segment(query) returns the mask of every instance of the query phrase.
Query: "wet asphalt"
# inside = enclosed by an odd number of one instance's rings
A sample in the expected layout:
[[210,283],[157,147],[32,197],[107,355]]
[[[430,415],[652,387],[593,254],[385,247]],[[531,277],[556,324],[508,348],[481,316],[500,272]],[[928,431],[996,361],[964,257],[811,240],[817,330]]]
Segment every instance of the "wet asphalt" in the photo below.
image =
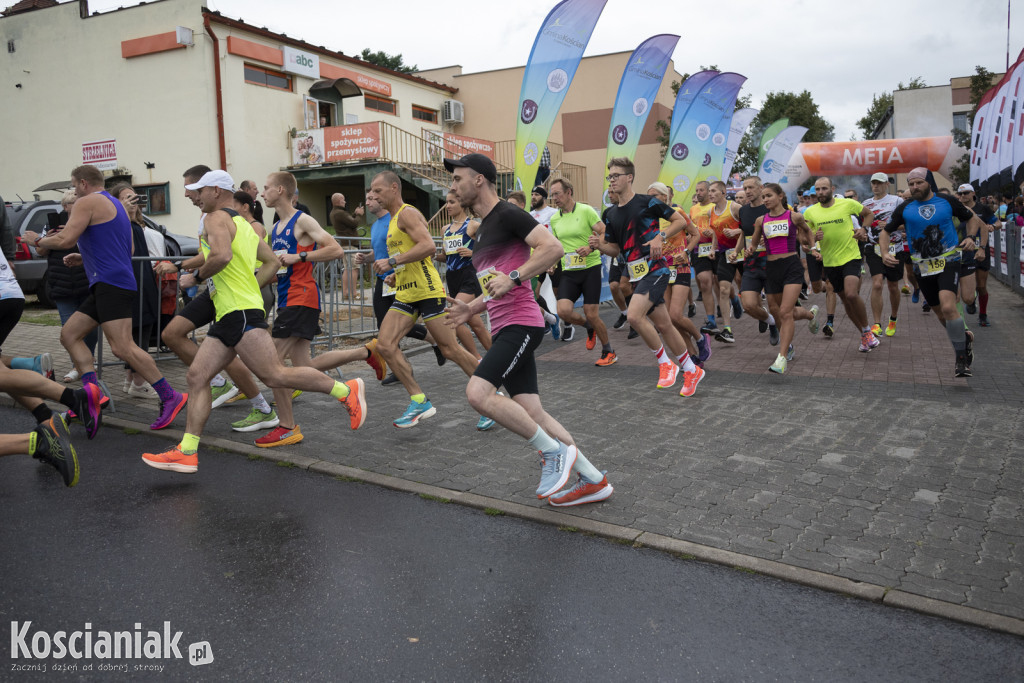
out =
[[[143,450],[168,448],[167,440],[107,428],[91,443],[74,427],[83,466],[80,485],[68,491],[50,469],[23,455],[0,459],[0,578],[0,650],[6,658],[0,680],[271,680],[439,680],[894,681],[1007,681],[1024,679],[1024,640],[980,629],[561,529],[205,449],[197,476],[151,470],[138,459]],[[180,631],[181,659],[13,659],[12,628],[15,621],[34,632],[156,630]],[[9,432],[29,429],[31,415],[2,407],[0,416]],[[206,642],[214,661],[195,667],[188,663],[188,644]],[[48,671],[17,671],[25,664]],[[55,664],[76,668],[55,673]]]

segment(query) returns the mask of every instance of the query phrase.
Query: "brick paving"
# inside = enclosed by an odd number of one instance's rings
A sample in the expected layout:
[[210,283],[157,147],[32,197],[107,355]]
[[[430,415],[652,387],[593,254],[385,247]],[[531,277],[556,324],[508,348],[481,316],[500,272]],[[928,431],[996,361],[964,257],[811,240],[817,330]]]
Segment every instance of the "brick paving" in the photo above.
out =
[[[748,316],[735,323],[736,345],[715,344],[707,375],[693,399],[654,389],[658,374],[650,353],[638,340],[625,341],[625,330],[609,332],[621,361],[610,368],[593,367],[598,351],[586,352],[578,330],[577,341],[567,344],[547,339],[538,352],[543,404],[574,433],[582,451],[608,471],[617,493],[605,503],[568,509],[567,513],[878,585],[1024,620],[1024,391],[1024,299],[990,279],[992,328],[978,328],[975,315],[968,318],[977,337],[973,379],[953,379],[953,353],[939,324],[904,296],[897,334],[868,355],[856,352],[858,338],[839,306],[835,339],[814,336],[799,322],[794,342],[797,357],[783,377],[766,371],[776,353]],[[409,402],[401,387],[379,387],[364,363],[345,367],[346,376],[367,379],[369,417],[362,431],[350,433],[346,416],[328,397],[303,395],[296,403],[296,415],[307,438],[288,452],[451,489],[534,506],[538,463],[520,439],[501,428],[482,434],[473,429],[477,418],[464,399],[465,376],[451,364],[438,368],[431,352],[412,357],[416,374],[439,413],[412,430],[397,430],[391,424]],[[61,375],[67,366],[54,327],[22,324],[3,346],[7,354],[52,351]],[[119,416],[147,423],[156,415],[154,403],[127,399],[120,391],[120,369],[106,368]],[[247,413],[247,403],[214,410],[206,434],[247,442],[227,425]],[[184,367],[171,360],[158,363],[174,385],[184,387]],[[84,446],[83,485],[88,483],[88,445]],[[609,322],[618,314],[606,306],[603,314]],[[824,305],[823,294],[806,303]]]

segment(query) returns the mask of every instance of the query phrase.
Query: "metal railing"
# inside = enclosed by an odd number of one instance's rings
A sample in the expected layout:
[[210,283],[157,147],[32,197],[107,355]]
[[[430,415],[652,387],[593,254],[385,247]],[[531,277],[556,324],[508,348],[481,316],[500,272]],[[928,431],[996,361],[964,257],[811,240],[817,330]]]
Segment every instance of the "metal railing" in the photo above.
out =
[[[564,156],[564,146],[558,143],[548,142],[547,146],[551,157],[550,175],[544,184],[549,187],[551,182],[557,178],[562,177],[571,182],[574,188],[574,199],[587,204],[587,167],[565,161]],[[510,173],[514,173],[515,157],[515,140],[508,140],[495,143],[495,151],[496,163],[510,169]],[[533,188],[524,188],[529,200],[529,191]],[[500,196],[507,196],[507,191]],[[509,187],[508,192],[513,188]]]

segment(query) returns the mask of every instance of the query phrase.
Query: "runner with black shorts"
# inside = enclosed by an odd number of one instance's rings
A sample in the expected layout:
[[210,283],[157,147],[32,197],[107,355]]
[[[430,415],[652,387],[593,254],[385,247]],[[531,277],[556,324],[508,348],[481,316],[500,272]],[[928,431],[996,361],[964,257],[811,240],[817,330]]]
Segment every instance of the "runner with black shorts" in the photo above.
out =
[[[279,263],[277,274],[277,310],[271,335],[281,360],[290,359],[292,366],[312,367],[310,352],[311,342],[320,332],[320,291],[313,274],[314,264],[332,261],[344,257],[344,248],[310,216],[294,207],[292,201],[297,192],[297,183],[294,176],[287,172],[275,172],[268,176],[262,195],[268,208],[274,209],[279,219],[270,232],[270,245]],[[274,429],[253,442],[260,447],[276,447],[300,442],[304,438],[293,415],[293,388],[275,388],[274,395],[279,423]]]
[[929,306],[945,329],[955,353],[955,377],[972,377],[973,351],[973,334],[966,330],[958,310],[957,301],[962,253],[977,248],[972,237],[959,238],[953,219],[965,224],[968,235],[980,233],[983,223],[977,216],[954,197],[934,193],[927,179],[927,169],[919,167],[909,172],[907,178],[911,199],[897,207],[879,239],[880,248],[887,265],[896,265],[897,259],[887,251],[891,233],[905,226],[906,240],[910,247],[912,260],[919,268],[918,284]]
[[[1002,223],[987,204],[976,202],[974,188],[969,184],[962,184],[957,191],[957,196],[965,207],[973,211],[981,219],[982,227],[980,235],[972,235],[978,245],[973,255],[965,251],[962,261],[961,278],[961,296],[968,314],[979,313],[978,323],[984,328],[990,325],[987,313],[988,299],[987,280],[990,267],[990,253],[989,243],[992,229],[1001,229]],[[976,301],[971,289],[973,283],[976,294]]]
[[67,257],[84,264],[90,283],[91,294],[61,329],[61,341],[72,358],[84,384],[98,384],[92,354],[83,340],[88,333],[100,326],[115,356],[127,363],[150,384],[160,397],[161,405],[159,416],[150,429],[161,429],[170,425],[187,400],[187,395],[175,391],[161,374],[151,356],[136,345],[131,336],[132,303],[138,291],[131,261],[132,251],[131,224],[123,205],[104,190],[104,176],[95,166],[84,165],[72,170],[71,181],[78,199],[74,204],[65,228],[55,234],[40,238],[26,234],[36,245],[51,249],[68,249],[77,243],[81,254]]
[[715,273],[718,281],[718,298],[723,324],[721,330],[713,336],[719,341],[727,343],[734,343],[735,339],[731,326],[731,317],[738,319],[742,314],[741,299],[733,294],[737,272],[742,273],[742,254],[738,255],[736,249],[743,235],[738,218],[740,205],[727,199],[725,182],[715,181],[709,184],[709,198],[712,203],[712,208],[708,215],[710,228],[714,232],[717,250],[716,255]]
[[[598,338],[602,345],[601,356],[594,364],[598,366],[605,367],[615,363],[617,359],[609,340],[607,329],[599,314],[602,276],[602,261],[600,252],[590,247],[588,242],[591,235],[603,235],[605,228],[596,211],[588,205],[575,201],[571,182],[560,177],[551,183],[551,198],[558,210],[550,219],[551,231],[563,246],[564,254],[560,261],[561,271],[557,293],[557,311],[564,324],[561,339],[572,339],[572,325],[583,325],[587,331],[586,350],[594,350]],[[575,303],[582,295],[584,316],[574,311]]]
[[741,181],[748,201],[739,211],[740,227],[744,234],[744,242],[737,247],[744,257],[744,265],[740,289],[740,297],[743,310],[758,321],[759,333],[769,332],[769,341],[772,346],[778,345],[780,340],[779,331],[774,316],[767,310],[762,302],[762,293],[765,289],[767,274],[767,256],[763,242],[756,245],[751,241],[756,221],[768,212],[762,198],[763,188],[759,176],[749,176]]
[[[445,277],[449,296],[468,302],[474,299],[482,293],[472,261],[472,251],[475,243],[474,237],[480,221],[471,218],[455,197],[453,192],[449,191],[446,196],[446,210],[451,221],[444,229],[442,240],[442,252],[435,257],[446,264]],[[477,350],[473,335],[479,340],[485,351],[491,347],[491,336],[481,316],[473,316],[467,326],[459,326],[456,330],[458,341],[479,361],[481,357]]]
[[867,225],[868,241],[863,249],[872,283],[870,301],[874,323],[871,328],[872,333],[879,337],[883,330],[881,326],[883,277],[888,286],[891,313],[884,331],[886,336],[891,337],[895,335],[900,303],[900,291],[899,282],[903,278],[905,263],[909,262],[909,254],[906,250],[903,231],[892,233],[889,250],[900,261],[896,267],[884,265],[878,243],[878,236],[890,218],[892,213],[903,200],[888,193],[888,178],[885,173],[874,173],[871,178],[872,195],[862,203],[873,212],[875,218]]
[[[562,246],[556,238],[529,215],[509,203],[499,199],[495,189],[496,168],[489,158],[479,154],[468,154],[457,160],[445,159],[445,166],[453,175],[452,189],[460,202],[482,218],[474,254],[474,264],[483,281],[484,294],[468,303],[449,297],[448,326],[458,326],[487,309],[494,335],[493,343],[469,381],[466,392],[471,407],[522,437],[541,456],[541,479],[535,495],[555,506],[570,506],[606,500],[614,491],[606,476],[579,451],[570,433],[543,408],[539,395],[535,351],[545,335],[544,320],[528,282],[532,276],[547,269],[565,255]],[[574,486],[560,493],[574,471],[579,476]],[[502,385],[510,397],[497,393]]]
[[[624,157],[610,159],[608,181],[617,194],[619,203],[605,211],[606,229],[603,239],[593,234],[589,239],[589,245],[614,258],[621,253],[626,261],[627,274],[634,285],[634,293],[628,309],[629,322],[655,356],[659,369],[658,389],[671,388],[676,382],[679,366],[684,370],[684,385],[680,395],[691,397],[706,373],[691,360],[687,347],[662,304],[670,275],[668,265],[662,253],[663,240],[685,230],[685,219],[672,208],[653,197],[635,194],[632,187],[635,169],[631,160]],[[669,226],[662,232],[659,221],[663,218],[669,221]],[[670,349],[671,357],[665,350],[665,344]]]

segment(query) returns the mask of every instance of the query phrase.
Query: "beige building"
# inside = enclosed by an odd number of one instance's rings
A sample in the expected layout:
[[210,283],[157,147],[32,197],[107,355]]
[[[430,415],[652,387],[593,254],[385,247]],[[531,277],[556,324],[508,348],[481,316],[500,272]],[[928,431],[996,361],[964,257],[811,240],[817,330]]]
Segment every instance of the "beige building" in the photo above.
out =
[[[620,52],[583,58],[579,66],[549,137],[554,178],[560,172],[570,178],[577,187],[577,198],[595,205],[600,203],[612,110],[620,79],[632,52]],[[499,141],[497,158],[502,165],[512,167],[518,105],[525,66],[475,73],[464,74],[460,66],[419,72],[421,76],[457,87],[459,100],[464,103],[465,123],[459,130],[462,135]],[[670,82],[683,80],[671,61],[645,126],[634,162],[637,167],[636,188],[646,190],[647,185],[656,180],[661,167],[660,146],[657,141],[656,120],[670,120],[675,97]]]
[[[0,19],[0,32],[7,46],[6,64],[0,75],[0,85],[8,94],[0,111],[0,127],[6,132],[0,190],[6,198],[30,198],[38,186],[68,179],[70,170],[87,160],[149,193],[151,217],[179,234],[196,235],[197,211],[183,196],[181,172],[197,163],[226,169],[237,182],[250,178],[261,186],[268,173],[292,165],[301,130],[354,126],[357,141],[363,125],[374,123],[393,154],[406,147],[421,147],[424,128],[443,131],[442,110],[455,95],[455,87],[390,70],[205,10],[203,0],[160,0],[104,13],[90,13],[87,1],[26,0],[8,8]],[[344,191],[356,207],[372,174],[391,166],[381,143],[376,152],[342,165],[306,164],[298,171],[301,199],[321,222],[326,220],[330,193]],[[410,181],[406,197],[426,212],[440,205],[436,195]],[[41,198],[60,198],[48,191]]]

